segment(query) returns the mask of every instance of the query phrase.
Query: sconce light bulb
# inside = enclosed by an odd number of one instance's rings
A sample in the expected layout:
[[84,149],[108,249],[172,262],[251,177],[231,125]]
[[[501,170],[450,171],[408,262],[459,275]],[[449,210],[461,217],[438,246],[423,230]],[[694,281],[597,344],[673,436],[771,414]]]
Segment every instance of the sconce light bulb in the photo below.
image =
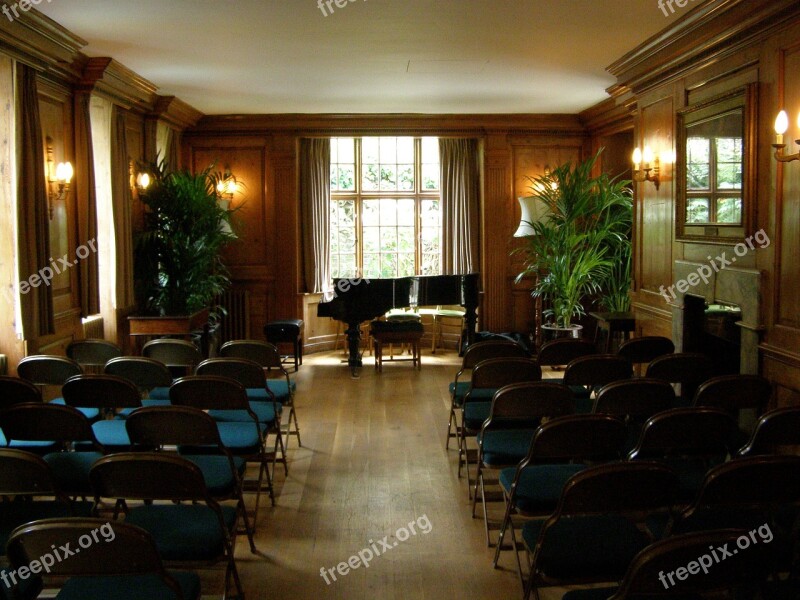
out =
[[789,123],[787,114],[785,110],[781,110],[778,115],[775,121],[775,132],[779,135],[783,135],[787,131]]
[[640,148],[636,147],[634,151],[633,150],[632,160],[638,170],[639,165],[642,161],[642,152]]
[[150,179],[149,174],[145,173],[140,173],[137,179],[137,182],[140,188],[145,189],[149,187],[150,183]]
[[72,178],[73,178],[74,172],[73,168],[70,162],[64,163],[59,163],[56,168],[56,174],[55,172],[56,180],[60,183],[70,183]]
[[653,162],[654,156],[653,152],[649,146],[645,146],[642,155],[642,159],[645,164],[649,166]]

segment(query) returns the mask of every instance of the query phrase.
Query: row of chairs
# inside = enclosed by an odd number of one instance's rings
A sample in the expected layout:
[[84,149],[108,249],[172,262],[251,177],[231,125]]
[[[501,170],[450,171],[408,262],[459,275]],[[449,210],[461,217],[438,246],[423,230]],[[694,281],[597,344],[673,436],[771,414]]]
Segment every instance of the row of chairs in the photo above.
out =
[[[238,460],[222,445],[215,421],[201,410],[183,407],[152,407],[139,410],[126,421],[126,426],[138,452],[87,455],[79,465],[87,467],[78,489],[61,485],[70,462],[59,459],[86,453],[61,451],[43,456],[17,449],[0,449],[0,492],[6,500],[0,507],[0,535],[13,563],[13,546],[21,531],[49,530],[53,519],[65,520],[108,514],[113,518],[113,532],[122,513],[126,524],[140,528],[158,550],[157,560],[198,567],[223,561],[226,565],[225,584],[226,596],[232,580],[240,599],[243,593],[233,553],[237,524],[242,521],[253,553],[257,552],[242,495],[243,461]],[[96,441],[84,416],[71,407],[36,404],[22,404],[4,411],[0,417],[5,425],[33,428],[35,422],[40,430],[59,436]],[[97,589],[98,581],[70,584],[80,590]],[[69,494],[94,497],[94,504],[69,499]],[[65,423],[73,433],[70,437],[59,430],[59,423]],[[119,597],[109,592],[101,596],[97,592],[82,597]],[[166,447],[176,445],[183,454],[166,452]],[[235,506],[223,505],[226,500],[234,500]],[[76,594],[68,582],[69,593]],[[218,454],[207,454],[213,448]]]

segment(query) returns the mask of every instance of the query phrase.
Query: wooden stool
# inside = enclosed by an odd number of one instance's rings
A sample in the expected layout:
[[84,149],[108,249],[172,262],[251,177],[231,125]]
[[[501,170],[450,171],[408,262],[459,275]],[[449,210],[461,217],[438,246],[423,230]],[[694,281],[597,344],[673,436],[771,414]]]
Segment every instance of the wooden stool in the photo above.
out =
[[375,356],[375,367],[377,372],[382,372],[382,349],[384,344],[408,344],[411,349],[411,358],[401,359],[396,359],[392,356],[390,360],[402,360],[411,361],[415,368],[421,369],[420,341],[424,332],[422,324],[417,321],[376,321],[371,322],[371,332]]

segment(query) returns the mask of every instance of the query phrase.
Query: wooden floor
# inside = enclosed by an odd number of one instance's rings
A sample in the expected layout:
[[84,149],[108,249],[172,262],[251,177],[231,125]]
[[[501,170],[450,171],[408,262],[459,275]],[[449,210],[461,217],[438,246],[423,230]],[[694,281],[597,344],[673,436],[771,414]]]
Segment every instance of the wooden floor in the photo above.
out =
[[[244,535],[238,539],[236,555],[248,600],[376,599],[397,600],[502,599],[521,598],[521,591],[510,554],[500,559],[505,569],[491,569],[491,550],[486,547],[482,519],[471,519],[465,480],[456,478],[456,450],[444,450],[444,434],[449,404],[447,386],[461,361],[453,351],[438,351],[435,357],[425,351],[421,371],[413,370],[410,363],[385,361],[382,375],[374,371],[372,358],[366,355],[360,379],[352,379],[338,352],[307,356],[296,377],[298,389],[296,403],[304,448],[291,439],[288,478],[278,466],[276,506],[260,510],[256,542],[263,556],[250,554]],[[372,559],[368,568],[361,567],[341,577],[334,569],[365,548],[376,548],[383,554]],[[204,597],[219,597],[222,578],[206,574],[204,579]],[[402,542],[394,534],[414,521],[418,532]],[[319,569],[333,569],[338,580],[325,584]],[[561,598],[563,590],[552,589],[542,594],[542,600]],[[381,550],[385,535],[391,549]]]

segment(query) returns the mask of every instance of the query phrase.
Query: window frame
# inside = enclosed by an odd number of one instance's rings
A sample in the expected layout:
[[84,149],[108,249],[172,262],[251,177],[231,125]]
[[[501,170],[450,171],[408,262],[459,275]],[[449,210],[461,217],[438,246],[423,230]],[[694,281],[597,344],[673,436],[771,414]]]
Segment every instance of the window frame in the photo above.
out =
[[[372,200],[406,200],[410,199],[414,201],[414,276],[422,275],[423,260],[422,235],[423,228],[422,215],[423,200],[435,200],[439,202],[439,274],[441,270],[441,245],[442,233],[441,210],[441,180],[436,190],[423,190],[422,170],[423,166],[422,146],[423,138],[437,136],[406,136],[402,135],[382,136],[363,136],[352,136],[354,147],[354,190],[331,190],[331,203],[350,200],[354,201],[355,255],[356,272],[352,274],[348,273],[336,273],[331,265],[331,277],[364,277],[364,245],[363,224],[364,202]],[[362,140],[367,137],[390,137],[397,138],[408,137],[413,138],[414,150],[414,188],[410,190],[363,190],[362,175],[364,165],[363,158]],[[340,139],[349,139],[351,136],[330,137],[331,144]],[[408,276],[395,274],[395,277]],[[331,165],[348,163],[331,163]],[[394,255],[400,255],[399,251]],[[343,253],[337,253],[340,257]]]

